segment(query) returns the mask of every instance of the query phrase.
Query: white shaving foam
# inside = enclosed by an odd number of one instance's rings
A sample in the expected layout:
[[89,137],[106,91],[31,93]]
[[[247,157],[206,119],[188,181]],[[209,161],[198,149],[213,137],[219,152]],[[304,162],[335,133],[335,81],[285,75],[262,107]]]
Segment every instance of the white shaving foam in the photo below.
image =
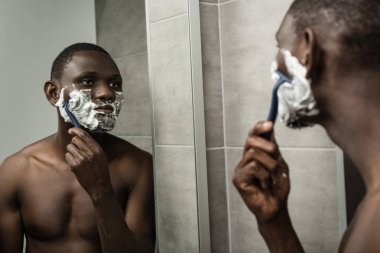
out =
[[[285,83],[279,88],[278,93],[279,104],[278,111],[280,120],[290,127],[295,128],[310,126],[311,124],[300,121],[300,118],[307,116],[313,116],[318,115],[319,111],[310,86],[311,80],[306,78],[307,70],[298,60],[296,57],[292,56],[290,52],[285,50],[280,50],[284,58],[285,64],[289,73],[293,79],[291,84]],[[279,78],[278,74],[274,72],[277,68],[277,63],[271,66],[272,79],[276,82]]]
[[[102,102],[95,104],[91,99],[91,89],[76,90],[76,89],[69,93],[70,99],[68,105],[68,109],[75,116],[78,121],[83,127],[88,129],[92,131],[108,131],[112,130],[116,122],[118,115],[120,111],[123,100],[123,92],[116,92],[116,99],[112,102]],[[60,113],[63,118],[65,122],[72,123],[68,115],[63,107],[64,99],[64,92],[65,88],[63,88],[60,93],[60,97],[55,106],[59,108]],[[95,109],[101,106],[107,106],[105,105],[113,107],[112,113],[105,113]]]

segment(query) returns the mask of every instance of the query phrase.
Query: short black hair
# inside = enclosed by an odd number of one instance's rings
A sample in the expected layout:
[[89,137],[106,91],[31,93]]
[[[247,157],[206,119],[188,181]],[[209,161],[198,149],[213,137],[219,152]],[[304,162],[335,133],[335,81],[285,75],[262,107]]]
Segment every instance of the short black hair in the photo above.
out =
[[50,76],[51,80],[59,80],[62,76],[63,71],[67,63],[69,63],[72,59],[73,55],[77,52],[84,51],[96,51],[101,52],[107,55],[112,59],[110,55],[106,50],[99,46],[91,43],[82,42],[80,43],[76,43],[71,45],[67,47],[61,52],[59,54],[55,59],[53,62]]
[[323,28],[326,28],[333,32],[337,33],[339,39],[340,45],[347,56],[347,60],[353,62],[356,66],[373,69],[378,69],[380,66],[380,0],[295,0],[292,4],[288,12],[295,19],[295,28],[298,35],[303,32],[306,27],[310,27],[322,25]]

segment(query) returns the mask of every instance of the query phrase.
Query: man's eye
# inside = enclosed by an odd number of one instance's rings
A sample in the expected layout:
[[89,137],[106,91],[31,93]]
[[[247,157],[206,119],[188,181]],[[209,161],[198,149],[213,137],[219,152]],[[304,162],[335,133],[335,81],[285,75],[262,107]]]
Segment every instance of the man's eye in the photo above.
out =
[[80,82],[84,85],[87,86],[92,86],[94,83],[94,81],[90,79],[84,79]]
[[121,87],[121,83],[116,81],[113,81],[109,83],[109,86],[112,88],[120,88]]

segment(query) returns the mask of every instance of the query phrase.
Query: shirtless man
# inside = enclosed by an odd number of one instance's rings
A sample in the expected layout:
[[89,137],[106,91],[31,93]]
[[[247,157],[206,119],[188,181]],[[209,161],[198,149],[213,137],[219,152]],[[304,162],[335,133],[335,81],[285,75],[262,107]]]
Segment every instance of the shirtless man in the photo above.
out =
[[[352,159],[359,170],[365,182],[367,192],[340,244],[339,252],[352,253],[361,253],[380,252],[380,104],[380,0],[294,0],[276,35],[279,51],[276,59],[279,71],[293,79],[292,85],[313,91],[295,106],[289,94],[292,90],[285,87],[279,89],[280,116],[289,126],[298,127],[314,124],[319,124],[323,126],[332,140]],[[256,216],[259,230],[271,252],[295,253],[304,251],[290,220],[287,207],[287,199],[290,188],[288,168],[280,153],[273,134],[268,141],[262,134],[272,132],[274,125],[270,122],[259,122],[252,128],[246,141],[242,159],[236,167],[233,182],[248,207]],[[290,102],[288,108],[284,102]]]
[[[90,253],[153,252],[155,239],[152,156],[125,141],[104,132],[112,129],[118,114],[122,100],[122,78],[116,65],[108,53],[98,46],[87,43],[78,43],[68,47],[58,55],[52,66],[51,79],[45,83],[44,90],[49,103],[58,107],[58,132],[28,146],[4,160],[0,168],[0,253],[22,253],[24,234],[26,238],[26,253]],[[74,128],[62,105],[71,96],[69,108],[80,123],[81,128]]]

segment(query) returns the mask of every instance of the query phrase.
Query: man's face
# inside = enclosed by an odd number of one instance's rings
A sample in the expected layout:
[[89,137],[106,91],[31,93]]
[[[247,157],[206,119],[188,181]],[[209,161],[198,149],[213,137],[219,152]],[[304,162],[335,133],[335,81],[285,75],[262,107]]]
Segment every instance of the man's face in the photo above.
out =
[[107,55],[101,52],[95,51],[81,51],[74,54],[71,61],[64,68],[60,82],[62,90],[60,100],[57,104],[60,108],[61,115],[67,123],[70,121],[65,111],[62,107],[63,102],[70,98],[68,106],[69,109],[77,119],[82,126],[92,131],[109,131],[113,128],[120,109],[123,98],[122,89],[122,79],[119,70],[111,58]]

